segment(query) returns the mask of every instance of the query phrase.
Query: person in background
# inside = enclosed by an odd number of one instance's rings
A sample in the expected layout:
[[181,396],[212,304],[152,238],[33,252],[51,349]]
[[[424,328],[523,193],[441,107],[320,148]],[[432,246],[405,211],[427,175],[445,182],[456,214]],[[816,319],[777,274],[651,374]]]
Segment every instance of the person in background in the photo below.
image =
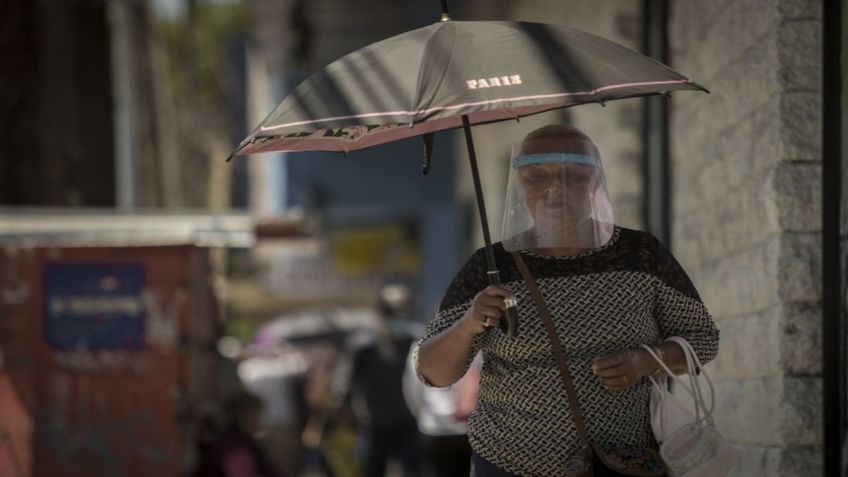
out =
[[340,366],[337,382],[337,394],[349,396],[352,410],[359,429],[364,476],[369,477],[382,477],[386,475],[389,461],[394,459],[401,465],[404,477],[420,475],[421,463],[416,420],[405,403],[402,390],[402,380],[409,347],[420,337],[423,326],[413,320],[413,303],[411,291],[403,284],[388,284],[381,288],[377,310],[383,321],[377,331],[367,336],[356,336],[351,339],[346,354],[351,358],[340,361],[348,366]]
[[304,394],[304,400],[308,409],[308,416],[301,438],[307,464],[305,470],[306,474],[330,477],[357,477],[361,475],[359,456],[356,451],[357,442],[354,420],[348,404],[345,400],[346,396],[340,393],[336,381],[341,352],[334,343],[324,343],[313,346],[310,352],[311,357]]
[[227,400],[225,404],[225,411],[227,419],[227,426],[218,437],[215,443],[209,450],[201,473],[196,474],[205,477],[283,477],[283,474],[276,469],[261,449],[254,436],[261,429],[259,424],[263,406],[261,399],[255,395],[244,391]]
[[306,412],[306,405],[303,399],[303,388],[305,384],[305,373],[308,368],[307,356],[303,350],[281,340],[273,347],[262,350],[249,347],[243,354],[243,358],[238,365],[238,374],[246,390],[257,395],[263,403],[262,419],[260,423],[263,433],[260,444],[275,467],[288,475],[298,475],[303,467],[303,449],[301,443],[301,432],[303,428]]

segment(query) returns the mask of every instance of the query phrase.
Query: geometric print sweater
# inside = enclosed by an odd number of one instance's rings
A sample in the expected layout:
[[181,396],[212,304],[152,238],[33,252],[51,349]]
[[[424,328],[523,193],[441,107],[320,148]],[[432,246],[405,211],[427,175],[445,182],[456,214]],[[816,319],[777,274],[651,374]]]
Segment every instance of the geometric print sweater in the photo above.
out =
[[[650,234],[616,226],[611,239],[602,247],[573,256],[553,257],[521,252],[545,300],[567,358],[590,439],[608,449],[622,447],[656,447],[650,425],[649,400],[650,383],[646,378],[636,385],[615,393],[605,390],[591,370],[591,359],[622,349],[657,343],[670,336],[682,336],[692,345],[703,364],[717,355],[719,332],[688,276],[667,249]],[[519,335],[509,339],[494,327],[474,337],[468,363],[481,351],[484,359],[478,405],[467,423],[470,444],[477,454],[506,471],[521,476],[560,476],[568,461],[577,456],[581,446],[545,328],[510,253],[499,242],[493,246],[503,285],[515,294],[519,304]],[[481,249],[475,252],[451,283],[434,318],[430,322],[419,344],[450,327],[467,311],[474,296],[487,285],[485,252]],[[413,358],[417,367],[417,347]]]

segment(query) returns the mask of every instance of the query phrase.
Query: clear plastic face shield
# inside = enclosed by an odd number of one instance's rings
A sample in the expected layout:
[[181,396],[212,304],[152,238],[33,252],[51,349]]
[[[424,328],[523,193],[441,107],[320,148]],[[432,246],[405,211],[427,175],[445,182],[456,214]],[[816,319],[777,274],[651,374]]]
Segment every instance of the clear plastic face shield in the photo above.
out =
[[502,231],[502,241],[506,250],[511,251],[552,248],[593,249],[603,246],[610,240],[614,227],[613,213],[597,148],[590,140],[581,138],[546,138],[525,140],[513,147]]

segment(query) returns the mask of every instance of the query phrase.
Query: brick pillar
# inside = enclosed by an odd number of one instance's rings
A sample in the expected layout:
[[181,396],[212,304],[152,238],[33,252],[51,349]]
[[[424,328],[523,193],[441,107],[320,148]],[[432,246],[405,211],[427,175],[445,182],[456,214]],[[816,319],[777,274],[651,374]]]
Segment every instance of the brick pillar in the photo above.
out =
[[743,459],[736,469],[736,476],[768,475],[773,476],[822,475],[820,260],[820,220],[821,2],[809,0],[740,0],[705,2],[674,0],[669,25],[672,66],[711,89],[712,95],[679,94],[674,97],[671,116],[671,139],[673,194],[672,217],[675,252],[697,286],[722,331],[719,358],[710,366],[719,393],[717,420],[720,430],[745,451]]

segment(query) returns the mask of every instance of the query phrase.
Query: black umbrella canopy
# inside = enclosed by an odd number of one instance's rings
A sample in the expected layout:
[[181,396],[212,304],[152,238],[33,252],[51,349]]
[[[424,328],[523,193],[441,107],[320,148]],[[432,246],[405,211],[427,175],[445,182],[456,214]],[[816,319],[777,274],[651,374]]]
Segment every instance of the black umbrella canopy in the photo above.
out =
[[462,116],[466,115],[472,125],[520,117],[584,103],[598,103],[623,98],[667,93],[677,90],[705,89],[666,66],[618,44],[578,30],[536,23],[493,21],[443,21],[369,45],[334,62],[304,81],[281,103],[237,149],[237,155],[271,151],[351,151],[418,135],[462,126]]
[[[450,21],[443,1],[443,21],[372,44],[345,56],[305,80],[238,146],[233,155],[278,151],[351,151],[424,134],[429,164],[433,132],[460,127],[464,128],[488,263],[489,283],[501,284],[492,248],[470,126],[515,118],[585,103],[603,103],[610,100],[669,93],[676,90],[707,90],[668,67],[626,47],[578,30],[537,23],[493,21]],[[509,303],[507,318],[500,323],[509,337],[517,334],[517,314],[514,303]]]

